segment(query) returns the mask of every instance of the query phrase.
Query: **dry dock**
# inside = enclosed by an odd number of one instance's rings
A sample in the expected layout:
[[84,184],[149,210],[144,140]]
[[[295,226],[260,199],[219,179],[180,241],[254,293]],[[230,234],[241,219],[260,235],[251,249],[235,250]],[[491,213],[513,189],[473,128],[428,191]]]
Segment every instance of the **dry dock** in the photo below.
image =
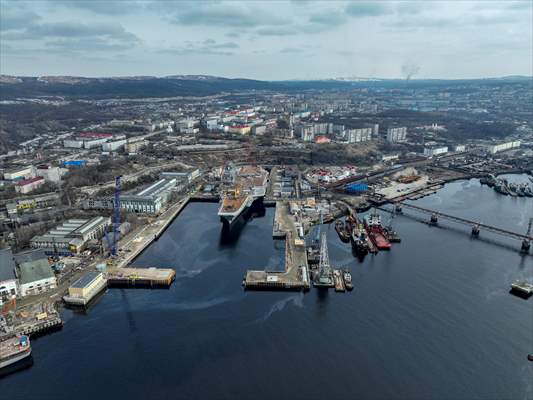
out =
[[107,283],[109,287],[169,287],[175,278],[175,272],[173,269],[157,268],[113,268],[107,271]]
[[310,287],[310,280],[305,243],[304,239],[299,236],[295,220],[297,216],[291,215],[289,208],[289,203],[279,201],[276,206],[274,228],[274,232],[278,232],[279,237],[284,236],[286,240],[285,261],[285,268],[283,272],[271,272],[263,270],[248,270],[244,278],[243,285],[246,289],[283,290],[308,290]]

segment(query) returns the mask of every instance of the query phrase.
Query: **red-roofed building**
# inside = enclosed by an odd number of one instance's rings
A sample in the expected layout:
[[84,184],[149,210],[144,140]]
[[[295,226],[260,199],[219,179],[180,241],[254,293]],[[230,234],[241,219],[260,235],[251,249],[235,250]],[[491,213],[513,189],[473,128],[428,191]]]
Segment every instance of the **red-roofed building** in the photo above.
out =
[[15,190],[19,193],[24,194],[28,193],[36,189],[41,186],[45,183],[45,181],[43,177],[38,176],[38,177],[33,178],[25,180],[18,181],[15,186]]
[[318,136],[315,138],[315,142],[318,144],[326,143],[330,143],[331,141],[328,137],[324,136]]
[[97,139],[112,138],[113,136],[113,134],[109,133],[89,132],[83,132],[78,135],[76,135],[80,138],[92,138]]

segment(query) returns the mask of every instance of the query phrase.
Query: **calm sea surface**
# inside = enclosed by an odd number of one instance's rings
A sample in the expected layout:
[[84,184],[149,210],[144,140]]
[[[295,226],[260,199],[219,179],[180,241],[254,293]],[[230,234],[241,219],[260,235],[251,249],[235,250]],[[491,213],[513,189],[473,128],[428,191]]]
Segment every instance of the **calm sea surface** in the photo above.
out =
[[[34,365],[0,380],[0,399],[7,399],[242,399],[533,399],[533,363],[527,361],[527,353],[533,353],[533,297],[527,301],[509,294],[509,283],[520,278],[533,279],[533,257],[518,254],[519,242],[481,232],[480,239],[470,239],[469,229],[442,221],[439,227],[431,227],[416,220],[429,218],[407,210],[393,221],[403,240],[389,252],[367,257],[361,262],[352,257],[350,245],[341,243],[331,225],[322,227],[328,234],[332,265],[351,269],[356,289],[350,293],[320,292],[314,289],[305,294],[290,292],[244,292],[240,284],[247,268],[279,268],[283,261],[284,243],[271,238],[274,209],[268,208],[264,217],[252,218],[234,238],[222,235],[216,204],[193,203],[176,219],[163,236],[134,261],[135,266],[175,267],[178,278],[169,290],[110,289],[86,315],[64,310],[65,325],[62,331],[33,340]],[[504,197],[472,180],[451,183],[436,194],[417,201],[418,205],[504,227],[525,233],[528,218],[533,215],[533,199]]]

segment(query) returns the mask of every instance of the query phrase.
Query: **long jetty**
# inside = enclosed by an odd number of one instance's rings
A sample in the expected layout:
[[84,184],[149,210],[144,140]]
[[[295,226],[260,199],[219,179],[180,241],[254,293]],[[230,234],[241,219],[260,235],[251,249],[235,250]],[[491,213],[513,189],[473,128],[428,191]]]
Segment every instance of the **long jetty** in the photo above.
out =
[[129,252],[121,254],[121,258],[117,261],[116,266],[119,267],[125,267],[147,248],[151,243],[159,238],[173,221],[177,217],[190,201],[190,197],[186,197],[179,202],[175,204],[160,216],[157,222],[146,227],[137,235],[141,240],[133,245],[132,246],[131,241],[125,246]]

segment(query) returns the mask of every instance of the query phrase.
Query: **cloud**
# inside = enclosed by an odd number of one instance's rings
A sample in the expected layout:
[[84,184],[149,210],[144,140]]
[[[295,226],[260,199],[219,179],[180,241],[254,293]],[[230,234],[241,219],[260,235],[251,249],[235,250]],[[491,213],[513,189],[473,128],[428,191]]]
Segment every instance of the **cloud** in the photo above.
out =
[[282,49],[278,52],[285,54],[290,54],[303,53],[305,50],[301,48],[291,47],[286,47]]
[[347,14],[353,17],[374,17],[389,14],[392,12],[388,4],[384,2],[372,2],[354,1],[356,2],[351,2],[347,5],[345,10]]
[[144,5],[142,2],[131,0],[124,1],[114,0],[53,0],[49,2],[54,6],[76,8],[82,10],[89,11],[96,14],[107,15],[121,15],[134,12],[142,9]]
[[256,33],[262,36],[285,36],[292,35],[298,33],[298,31],[295,27],[287,26],[283,26],[279,27],[267,27],[259,29],[254,33]]
[[325,13],[315,14],[310,16],[308,21],[312,24],[319,25],[324,25],[330,27],[333,25],[337,25],[345,23],[348,20],[345,14],[337,12],[323,12]]
[[4,4],[6,3],[0,3],[0,31],[20,30],[25,28],[29,24],[35,23],[42,18],[34,12],[21,8],[16,9],[16,8],[5,7]]
[[261,26],[278,25],[289,23],[289,19],[285,17],[273,14],[269,11],[256,8],[251,8],[243,3],[207,4],[203,2],[197,2],[195,6],[181,7],[180,6],[175,16],[171,18],[171,22],[181,25],[196,25],[217,26],[226,27],[230,26],[244,28],[248,28]]
[[234,54],[232,50],[237,49],[241,46],[234,42],[225,42],[219,43],[212,39],[207,39],[203,41],[186,41],[182,46],[162,49],[158,49],[156,52],[165,54],[188,55],[216,55],[229,56]]
[[94,23],[90,24],[75,22],[59,22],[53,23],[31,24],[20,32],[3,35],[4,39],[15,40],[41,39],[51,37],[63,37],[69,39],[79,37],[105,37],[103,38],[132,42],[138,42],[139,38],[135,35],[125,30],[120,24],[106,23]]

